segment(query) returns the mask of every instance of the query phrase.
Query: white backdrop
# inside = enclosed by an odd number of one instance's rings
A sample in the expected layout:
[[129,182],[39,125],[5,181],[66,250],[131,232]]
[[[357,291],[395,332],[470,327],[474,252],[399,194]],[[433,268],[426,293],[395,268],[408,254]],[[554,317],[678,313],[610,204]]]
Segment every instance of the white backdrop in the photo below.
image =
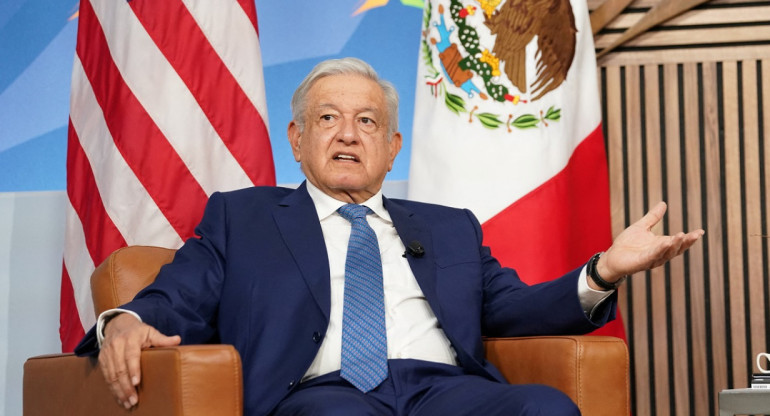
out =
[[64,191],[38,192],[0,193],[0,414],[10,416],[22,414],[22,386],[23,362],[30,356],[59,352],[61,348],[58,332],[59,298],[60,290],[66,195]]

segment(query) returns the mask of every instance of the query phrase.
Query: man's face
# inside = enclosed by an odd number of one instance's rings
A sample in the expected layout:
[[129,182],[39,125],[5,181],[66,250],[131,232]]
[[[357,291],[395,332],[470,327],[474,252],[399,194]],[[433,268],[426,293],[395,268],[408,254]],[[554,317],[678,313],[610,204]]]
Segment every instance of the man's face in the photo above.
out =
[[301,163],[302,169],[308,180],[325,193],[339,200],[360,203],[368,199],[380,189],[387,172],[391,170],[394,160],[400,149],[402,140],[400,133],[394,133],[390,141],[387,136],[389,115],[383,91],[376,82],[358,75],[335,75],[318,79],[309,90],[304,118],[304,131],[300,132],[299,127],[294,120],[289,124],[288,134],[295,160]]

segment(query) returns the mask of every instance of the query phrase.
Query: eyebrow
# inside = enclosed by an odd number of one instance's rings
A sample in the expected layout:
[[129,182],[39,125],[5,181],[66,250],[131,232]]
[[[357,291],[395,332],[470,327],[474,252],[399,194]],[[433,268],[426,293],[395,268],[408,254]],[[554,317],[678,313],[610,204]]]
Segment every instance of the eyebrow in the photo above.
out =
[[[355,110],[355,114],[361,114],[359,113],[370,112],[380,116],[383,112],[378,110],[376,107],[365,107],[360,109]],[[341,111],[335,104],[327,103],[320,103],[316,108],[317,111],[321,111],[325,109],[332,109],[336,111]]]

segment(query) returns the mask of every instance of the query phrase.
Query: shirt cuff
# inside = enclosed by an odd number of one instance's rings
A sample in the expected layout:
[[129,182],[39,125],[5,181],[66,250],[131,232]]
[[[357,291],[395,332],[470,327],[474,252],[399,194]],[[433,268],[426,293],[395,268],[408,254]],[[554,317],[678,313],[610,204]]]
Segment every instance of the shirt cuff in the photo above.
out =
[[104,339],[104,328],[108,321],[116,316],[122,313],[127,313],[133,316],[141,322],[142,322],[142,318],[136,313],[132,311],[124,309],[117,308],[113,309],[107,310],[100,314],[97,320],[96,333],[98,345],[101,350]]
[[587,267],[582,268],[578,281],[578,294],[581,306],[584,312],[590,319],[597,307],[615,291],[615,290],[604,291],[592,289],[588,284]]

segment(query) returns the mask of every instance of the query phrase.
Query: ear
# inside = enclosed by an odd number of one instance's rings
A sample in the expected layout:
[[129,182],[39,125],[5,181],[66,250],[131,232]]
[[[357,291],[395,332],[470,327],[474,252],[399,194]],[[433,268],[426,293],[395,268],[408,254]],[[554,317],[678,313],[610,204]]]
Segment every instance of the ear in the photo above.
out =
[[393,166],[396,157],[400,151],[402,144],[402,136],[400,132],[395,132],[392,136],[389,143],[390,151],[390,161],[388,167],[388,171],[390,172]]
[[293,120],[288,124],[287,134],[294,157],[297,162],[301,162],[300,144],[301,136],[300,129],[297,123]]

